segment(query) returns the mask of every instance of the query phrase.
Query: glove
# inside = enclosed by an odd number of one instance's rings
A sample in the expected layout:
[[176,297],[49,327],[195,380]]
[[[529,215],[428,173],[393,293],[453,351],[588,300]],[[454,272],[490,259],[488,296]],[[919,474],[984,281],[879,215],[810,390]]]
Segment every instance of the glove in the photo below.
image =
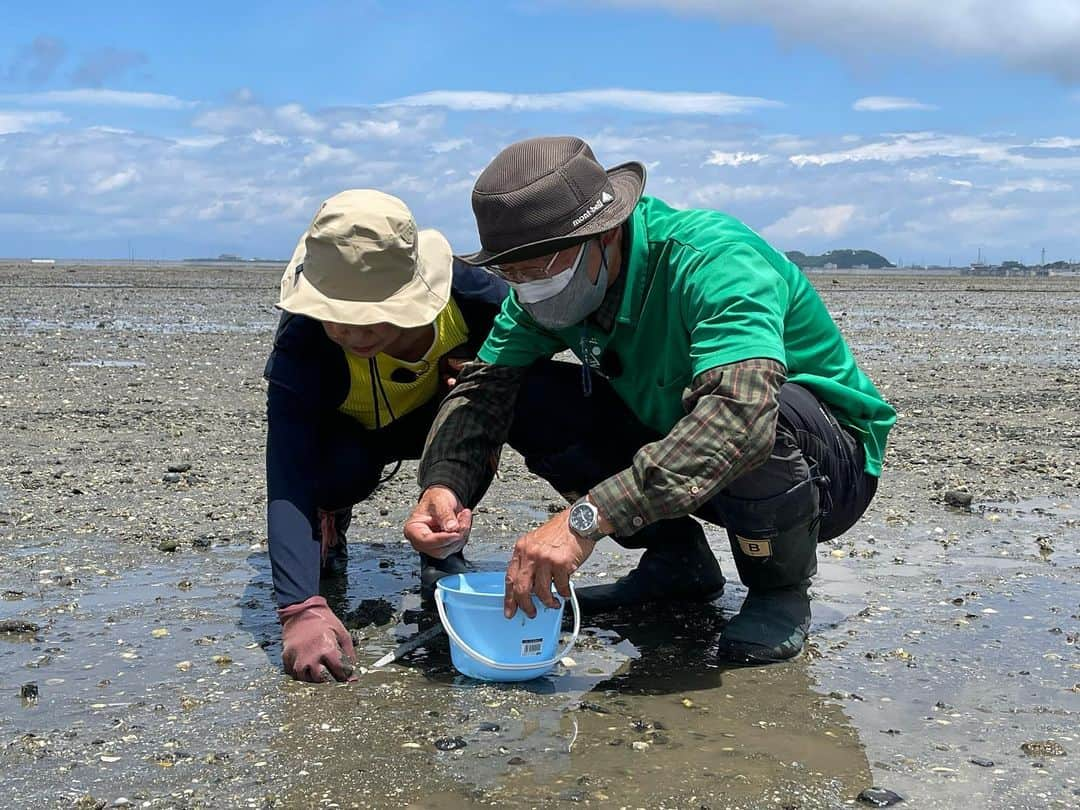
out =
[[295,679],[316,683],[334,680],[347,681],[352,677],[355,664],[355,652],[351,638],[344,626],[331,610],[322,596],[314,596],[302,602],[277,610],[282,627],[283,651],[282,657],[285,671]]

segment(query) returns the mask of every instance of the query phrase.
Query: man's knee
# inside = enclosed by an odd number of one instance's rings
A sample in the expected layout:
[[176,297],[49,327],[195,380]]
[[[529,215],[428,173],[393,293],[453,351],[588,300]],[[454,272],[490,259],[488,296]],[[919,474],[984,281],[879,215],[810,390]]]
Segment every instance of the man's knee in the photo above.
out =
[[780,492],[761,498],[749,498],[722,493],[710,501],[709,519],[719,523],[731,532],[745,538],[765,540],[801,526],[815,526],[820,522],[822,501],[819,483],[809,477]]
[[580,366],[563,362],[543,361],[530,368],[519,392],[508,443],[523,456],[530,471],[546,480],[561,493],[583,493],[599,482],[629,466],[637,449],[655,437],[648,434],[606,381],[594,378],[592,393],[587,398],[582,391]]

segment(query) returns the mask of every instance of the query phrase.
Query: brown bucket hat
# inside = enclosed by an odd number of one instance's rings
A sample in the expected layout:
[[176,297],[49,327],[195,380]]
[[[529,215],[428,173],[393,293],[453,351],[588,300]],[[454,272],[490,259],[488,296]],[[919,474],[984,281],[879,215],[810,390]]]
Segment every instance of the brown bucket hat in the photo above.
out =
[[644,189],[646,171],[643,163],[629,162],[605,170],[597,160],[588,144],[576,136],[534,138],[512,144],[499,153],[477,179],[471,196],[482,250],[457,257],[468,265],[478,266],[518,261],[550,254],[608,230],[624,222],[632,212]]

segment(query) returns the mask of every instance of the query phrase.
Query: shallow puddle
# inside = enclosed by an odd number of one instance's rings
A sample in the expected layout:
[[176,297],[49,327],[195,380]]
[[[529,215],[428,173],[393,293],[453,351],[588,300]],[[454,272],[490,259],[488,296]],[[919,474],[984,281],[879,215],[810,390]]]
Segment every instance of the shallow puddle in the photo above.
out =
[[[1076,619],[1080,597],[1075,519],[1080,503],[1046,502],[978,504],[974,513],[943,511],[938,526],[917,526],[876,513],[860,531],[821,548],[812,654],[786,666],[722,670],[709,655],[717,634],[742,597],[737,583],[715,605],[621,616],[588,623],[567,667],[524,685],[481,684],[454,673],[443,637],[386,670],[367,670],[350,686],[312,686],[290,682],[279,673],[279,631],[271,604],[266,549],[226,537],[201,552],[188,547],[144,561],[107,539],[87,537],[49,547],[5,548],[0,561],[8,572],[0,619],[24,619],[41,625],[36,635],[0,635],[0,679],[7,692],[0,715],[6,796],[18,807],[43,796],[216,806],[215,796],[287,806],[544,807],[571,803],[608,807],[837,807],[874,783],[898,792],[918,807],[1002,806],[1074,806],[1080,788],[1070,764],[1080,752]],[[342,614],[387,602],[394,616],[383,624],[368,623],[379,611],[355,611],[354,634],[364,667],[418,630],[414,554],[396,542],[351,544],[349,583],[327,594]],[[632,565],[635,556],[611,545],[589,561],[582,578],[615,577]],[[484,567],[499,568],[510,536],[488,530],[474,542],[474,557]],[[1068,751],[1065,757],[1030,757],[1021,744],[1053,739]],[[38,687],[37,701],[22,700],[18,689],[31,681]],[[710,539],[730,571],[725,541],[714,531]],[[1036,537],[1058,539],[1050,555],[1040,554]],[[542,506],[521,506],[539,520]]]

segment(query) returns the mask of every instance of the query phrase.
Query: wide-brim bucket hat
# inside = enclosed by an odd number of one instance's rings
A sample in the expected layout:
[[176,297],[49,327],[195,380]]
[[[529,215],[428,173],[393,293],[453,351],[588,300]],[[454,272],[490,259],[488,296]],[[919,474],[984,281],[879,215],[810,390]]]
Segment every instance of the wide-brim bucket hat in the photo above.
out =
[[281,279],[278,308],[322,321],[364,326],[386,322],[406,329],[432,323],[450,300],[453,256],[448,241],[436,230],[419,230],[408,207],[398,198],[374,189],[355,189],[341,192],[325,201],[302,236]]
[[472,194],[472,205],[482,248],[477,252],[457,256],[466,264],[480,266],[524,260],[554,253],[561,249],[581,242],[621,224],[629,217],[643,193],[646,176],[645,166],[638,162],[627,162],[605,170],[584,140],[570,136],[532,138],[512,144],[499,153],[477,179]]

